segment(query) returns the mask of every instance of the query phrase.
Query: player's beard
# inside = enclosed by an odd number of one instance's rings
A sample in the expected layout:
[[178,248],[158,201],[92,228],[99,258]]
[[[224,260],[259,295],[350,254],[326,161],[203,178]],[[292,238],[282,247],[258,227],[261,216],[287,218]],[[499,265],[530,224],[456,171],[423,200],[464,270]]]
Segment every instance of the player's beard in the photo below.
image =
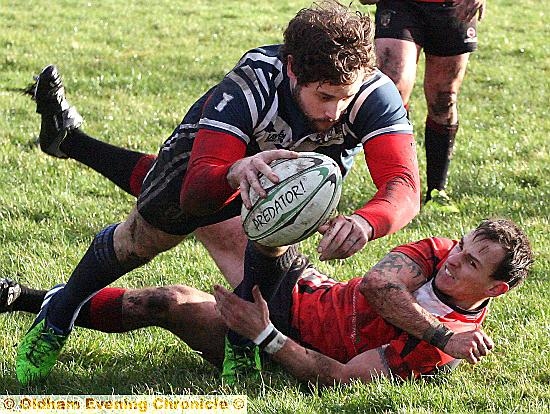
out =
[[327,131],[337,124],[339,120],[334,120],[327,118],[315,118],[306,111],[305,106],[302,100],[301,96],[301,92],[302,86],[297,84],[292,90],[292,95],[294,99],[304,116],[307,120],[311,128],[316,132],[323,132]]

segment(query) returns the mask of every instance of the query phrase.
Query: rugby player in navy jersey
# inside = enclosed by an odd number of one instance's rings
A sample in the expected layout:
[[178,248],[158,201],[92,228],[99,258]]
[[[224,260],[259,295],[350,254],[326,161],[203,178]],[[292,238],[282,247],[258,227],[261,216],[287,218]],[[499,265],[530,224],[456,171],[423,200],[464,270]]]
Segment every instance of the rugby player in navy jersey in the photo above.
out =
[[[318,248],[321,260],[349,257],[364,247],[367,242],[399,230],[418,213],[420,203],[418,170],[414,138],[399,93],[390,79],[375,68],[372,20],[335,2],[327,2],[300,11],[288,24],[282,45],[264,46],[245,53],[233,70],[194,104],[155,157],[113,147],[87,136],[81,129],[82,118],[65,98],[63,84],[55,66],[46,67],[30,90],[37,103],[37,110],[42,116],[40,143],[43,150],[54,156],[75,158],[93,167],[138,196],[137,204],[124,222],[108,226],[98,233],[65,286],[48,300],[18,348],[16,371],[22,384],[43,378],[49,374],[83,304],[97,291],[179,243],[196,229],[223,222],[234,232],[216,236],[234,242],[241,256],[234,267],[242,270],[244,238],[234,222],[225,221],[239,215],[242,204],[250,208],[249,187],[264,195],[257,176],[260,172],[277,181],[267,164],[276,159],[297,157],[300,151],[315,151],[329,155],[339,164],[344,175],[348,172],[354,155],[362,150],[377,192],[348,216],[339,215],[319,229],[323,235]],[[246,285],[235,290],[243,298],[252,300],[252,292]],[[232,376],[232,347],[228,345],[227,379]],[[231,335],[231,344],[239,344],[238,336]]]
[[485,0],[379,0],[360,0],[364,4],[377,4],[375,42],[378,68],[394,81],[402,97],[406,108],[409,109],[409,101],[415,82],[417,65],[420,53],[423,48],[425,57],[425,67],[423,87],[427,105],[427,114],[425,124],[425,142],[427,187],[425,199],[427,206],[445,212],[454,213],[459,211],[451,201],[445,191],[450,163],[455,140],[459,125],[458,106],[458,95],[465,75],[470,54],[477,49],[477,22],[482,19],[485,9]]
[[[106,332],[125,332],[149,326],[157,326],[167,329],[216,366],[220,366],[223,360],[224,338],[229,326],[260,344],[261,349],[299,379],[329,385],[358,379],[367,382],[376,377],[416,378],[454,368],[462,359],[474,364],[490,353],[495,344],[481,328],[492,300],[520,284],[527,276],[532,260],[532,252],[526,235],[517,225],[506,219],[488,219],[458,240],[434,237],[395,247],[364,275],[340,283],[322,274],[292,247],[278,251],[288,264],[284,269],[277,265],[278,258],[247,254],[245,261],[248,272],[243,275],[259,285],[254,289],[254,303],[245,301],[220,286],[214,287],[214,295],[183,285],[137,289],[105,288],[91,298],[79,314],[76,325]],[[43,299],[55,291],[35,290],[8,279],[0,279],[0,313],[22,311],[38,313]],[[267,280],[262,274],[267,271],[273,277]]]

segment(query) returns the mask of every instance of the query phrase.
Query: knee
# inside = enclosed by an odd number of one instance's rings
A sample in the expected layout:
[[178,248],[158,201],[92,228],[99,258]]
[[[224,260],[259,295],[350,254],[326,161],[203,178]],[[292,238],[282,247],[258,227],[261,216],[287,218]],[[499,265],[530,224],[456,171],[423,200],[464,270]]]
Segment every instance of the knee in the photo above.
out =
[[453,119],[457,109],[458,93],[451,91],[440,91],[435,95],[434,99],[430,99],[428,103],[428,114],[437,122],[443,124],[448,124],[450,119]]
[[170,310],[174,308],[183,300],[185,293],[185,287],[181,286],[164,286],[150,289],[150,293],[148,294],[144,303],[144,311],[151,316],[164,319],[170,314]]
[[277,257],[281,257],[288,250],[290,246],[274,247],[265,246],[255,242],[251,243],[255,249],[263,255],[269,257],[275,258]]
[[148,262],[161,252],[168,250],[180,242],[183,237],[166,234],[150,225],[142,219],[138,219],[134,216],[129,218],[124,222],[119,225],[115,232],[114,239],[115,250],[119,261],[124,262],[133,261]]
[[150,321],[157,326],[169,327],[175,323],[182,323],[187,316],[196,317],[193,306],[198,302],[204,301],[203,294],[195,289],[188,286],[180,285],[167,286],[143,289],[143,292],[140,311],[144,318]]
[[163,287],[146,288],[128,291],[125,295],[123,305],[125,314],[127,319],[151,325],[162,326],[169,318],[171,313],[184,298],[186,293],[184,286],[167,286]]
[[154,243],[154,239],[147,234],[143,234],[138,238],[136,237],[132,238],[131,242],[128,249],[129,257],[133,257],[139,260],[149,261],[164,250]]
[[138,236],[135,232],[129,231],[127,223],[122,223],[116,230],[114,240],[114,245],[118,260],[122,263],[126,263],[130,261],[138,261],[147,262],[154,258],[158,253],[156,248],[146,233],[141,232]]

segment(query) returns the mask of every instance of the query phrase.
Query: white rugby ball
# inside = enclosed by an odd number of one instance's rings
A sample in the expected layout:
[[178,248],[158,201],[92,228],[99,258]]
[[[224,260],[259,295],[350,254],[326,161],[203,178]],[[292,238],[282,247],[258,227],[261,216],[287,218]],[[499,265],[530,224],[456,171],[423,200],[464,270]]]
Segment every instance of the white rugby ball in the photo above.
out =
[[267,194],[267,198],[260,198],[252,188],[249,193],[252,207],[249,211],[243,204],[241,215],[244,231],[249,239],[266,246],[276,247],[294,244],[310,236],[330,217],[337,206],[340,199],[342,178],[339,166],[328,156],[312,152],[302,152],[297,159],[279,159],[270,164],[271,169],[279,178],[279,183],[275,184],[260,173],[259,178],[261,186],[265,189]]

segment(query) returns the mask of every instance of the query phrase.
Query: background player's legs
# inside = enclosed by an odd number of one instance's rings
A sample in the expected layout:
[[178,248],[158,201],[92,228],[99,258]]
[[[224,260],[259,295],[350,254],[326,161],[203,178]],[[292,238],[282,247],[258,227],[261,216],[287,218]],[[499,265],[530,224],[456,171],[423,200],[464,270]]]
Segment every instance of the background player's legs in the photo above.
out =
[[459,90],[465,75],[469,53],[455,56],[437,56],[426,54],[426,67],[424,79],[424,89],[428,110],[425,133],[425,140],[427,167],[427,190],[426,201],[430,200],[430,193],[435,189],[442,191],[445,187],[456,134],[458,129],[458,118],[457,101]]
[[408,110],[410,97],[415,83],[417,62],[420,50],[420,47],[413,42],[404,40],[389,38],[377,38],[375,41],[377,60],[377,64],[380,70],[389,77],[395,83],[407,110]]

